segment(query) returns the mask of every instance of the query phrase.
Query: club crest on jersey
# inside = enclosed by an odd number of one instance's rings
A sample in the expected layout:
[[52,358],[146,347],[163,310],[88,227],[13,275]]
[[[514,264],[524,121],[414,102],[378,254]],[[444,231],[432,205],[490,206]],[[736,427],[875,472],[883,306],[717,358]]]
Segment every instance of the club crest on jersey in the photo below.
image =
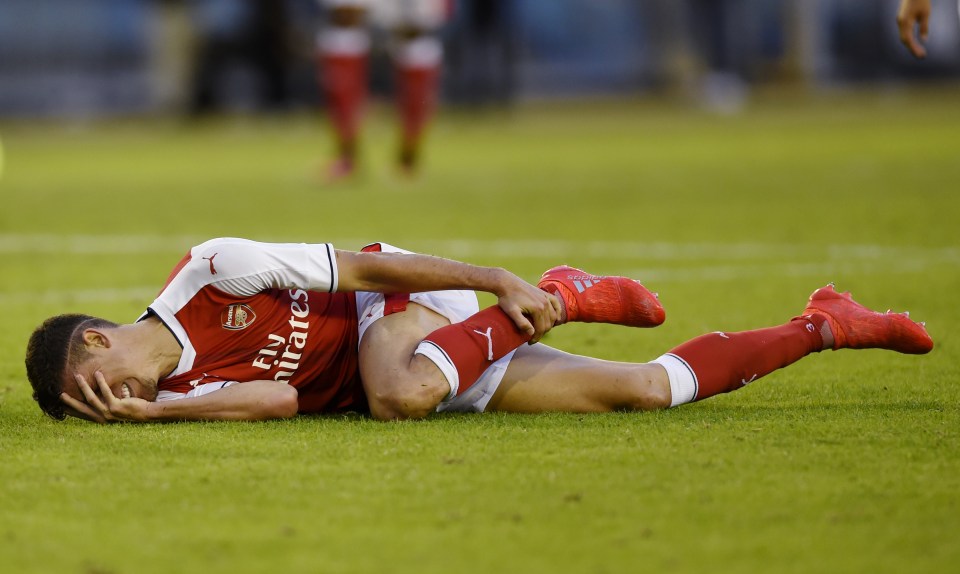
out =
[[256,316],[252,308],[245,304],[231,304],[224,309],[221,314],[221,323],[223,328],[230,330],[241,330],[252,324],[255,320]]

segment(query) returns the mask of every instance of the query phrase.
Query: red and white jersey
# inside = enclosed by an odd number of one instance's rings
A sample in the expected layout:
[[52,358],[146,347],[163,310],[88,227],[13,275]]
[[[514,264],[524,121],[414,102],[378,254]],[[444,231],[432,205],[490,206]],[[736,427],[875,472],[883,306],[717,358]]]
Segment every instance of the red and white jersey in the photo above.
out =
[[337,293],[338,272],[332,244],[271,244],[223,237],[195,246],[175,267],[160,294],[140,319],[154,315],[163,321],[184,348],[177,369],[158,383],[158,401],[202,395],[230,384],[259,380],[274,380],[298,388],[300,412],[362,410],[367,407],[358,372],[358,326],[354,293]]

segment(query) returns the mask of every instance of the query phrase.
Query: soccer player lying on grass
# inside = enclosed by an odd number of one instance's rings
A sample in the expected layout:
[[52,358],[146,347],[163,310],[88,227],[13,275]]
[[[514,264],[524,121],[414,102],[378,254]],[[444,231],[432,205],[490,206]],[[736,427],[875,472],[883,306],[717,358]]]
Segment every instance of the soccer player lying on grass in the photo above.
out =
[[[119,325],[86,315],[61,315],[47,320],[31,335],[26,354],[27,373],[42,411],[59,420],[70,415],[94,421],[253,420],[290,417],[300,413],[363,411],[378,419],[421,418],[435,411],[594,412],[667,408],[735,390],[771,372],[827,348],[881,348],[907,353],[927,353],[934,345],[923,326],[902,313],[872,312],[829,286],[816,290],[800,315],[779,326],[737,333],[715,332],[690,340],[649,363],[612,362],[566,353],[536,342],[552,327],[575,320],[651,328],[664,322],[664,312],[655,294],[628,278],[594,276],[566,266],[547,270],[536,288],[503,269],[482,267],[399,250],[379,243],[358,252],[335,250],[331,244],[268,244],[239,239],[214,239],[193,248],[174,269],[161,293],[135,324]],[[475,290],[497,295],[498,305],[479,311]]]

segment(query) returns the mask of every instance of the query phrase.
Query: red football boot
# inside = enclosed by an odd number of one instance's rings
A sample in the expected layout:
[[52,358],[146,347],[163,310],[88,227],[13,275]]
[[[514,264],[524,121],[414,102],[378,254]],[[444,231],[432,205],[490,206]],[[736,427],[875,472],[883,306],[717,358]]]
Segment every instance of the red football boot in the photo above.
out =
[[665,318],[665,313],[655,294],[650,292],[637,281],[628,278],[615,276],[595,276],[578,269],[567,266],[559,266],[545,272],[538,283],[538,287],[561,298],[565,306],[565,317],[564,322],[607,323],[635,327],[654,327],[662,324]]
[[321,179],[325,185],[332,185],[347,180],[353,176],[355,172],[355,168],[354,161],[348,157],[338,157],[331,162],[326,168],[326,170]]
[[909,354],[925,354],[933,349],[933,341],[926,331],[923,323],[918,323],[909,319],[909,313],[876,312],[854,301],[849,292],[839,293],[830,284],[817,290],[811,295],[803,316],[819,314],[825,317],[831,329],[834,339],[833,349],[850,348],[856,349],[871,348],[886,349]]

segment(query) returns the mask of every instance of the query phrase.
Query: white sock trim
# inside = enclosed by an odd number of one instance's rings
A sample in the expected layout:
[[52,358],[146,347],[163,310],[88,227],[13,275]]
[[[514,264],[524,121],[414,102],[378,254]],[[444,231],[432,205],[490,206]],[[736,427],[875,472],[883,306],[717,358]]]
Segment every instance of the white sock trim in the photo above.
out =
[[441,64],[443,57],[443,48],[441,43],[437,38],[428,36],[418,38],[401,43],[395,50],[394,56],[398,65],[404,68],[433,68],[437,67]]
[[361,56],[367,54],[370,49],[370,39],[368,34],[365,30],[356,28],[327,28],[322,30],[317,34],[316,41],[317,48],[321,54],[333,56]]
[[414,353],[421,355],[432,361],[439,369],[446,379],[451,388],[450,392],[444,400],[449,400],[457,396],[459,385],[459,374],[454,364],[447,354],[441,347],[430,341],[424,340],[419,344]]
[[666,370],[671,390],[671,407],[691,402],[696,398],[698,389],[698,381],[695,373],[688,363],[680,357],[670,353],[666,353],[651,362],[661,365]]

